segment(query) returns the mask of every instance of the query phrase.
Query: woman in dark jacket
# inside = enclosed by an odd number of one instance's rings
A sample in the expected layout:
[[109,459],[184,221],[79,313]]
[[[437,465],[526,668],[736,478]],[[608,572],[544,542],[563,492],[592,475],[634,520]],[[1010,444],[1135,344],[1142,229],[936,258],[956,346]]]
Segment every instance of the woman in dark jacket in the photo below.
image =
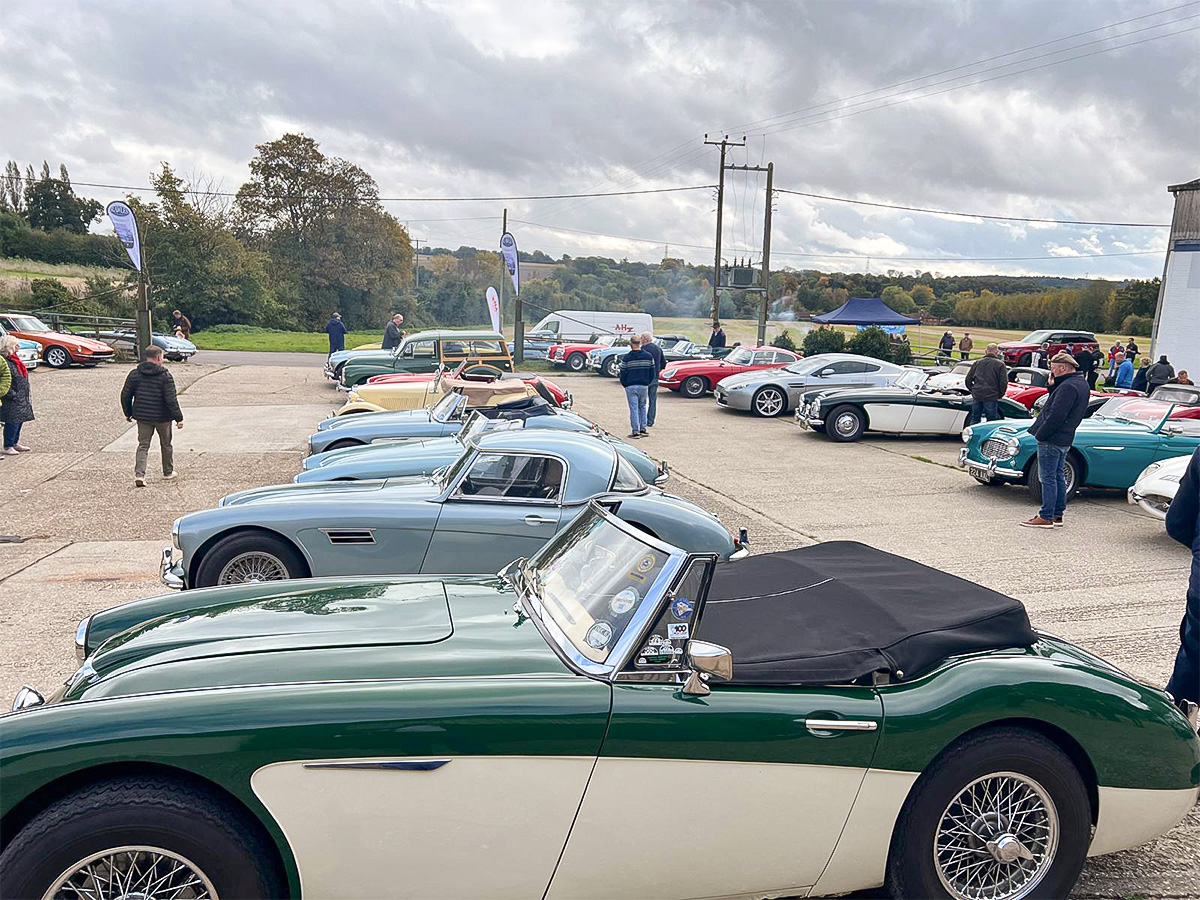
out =
[[0,420],[3,424],[3,455],[14,455],[32,449],[19,443],[20,432],[24,423],[34,419],[29,384],[28,371],[17,355],[18,345],[16,339],[10,336],[0,337],[0,362],[9,368],[11,376],[11,385],[8,391],[0,401]]

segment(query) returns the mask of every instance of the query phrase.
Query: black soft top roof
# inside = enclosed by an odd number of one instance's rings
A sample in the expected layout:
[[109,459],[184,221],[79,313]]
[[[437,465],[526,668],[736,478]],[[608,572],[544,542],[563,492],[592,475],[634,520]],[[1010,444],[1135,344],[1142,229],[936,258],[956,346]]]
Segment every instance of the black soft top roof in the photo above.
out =
[[1029,646],[1037,639],[1021,602],[958,577],[856,542],[829,542],[795,550],[754,556],[717,566],[705,606],[699,637],[728,647],[733,655],[735,684],[814,684],[849,683],[883,670],[896,679],[908,679],[925,672],[950,655],[976,650]]

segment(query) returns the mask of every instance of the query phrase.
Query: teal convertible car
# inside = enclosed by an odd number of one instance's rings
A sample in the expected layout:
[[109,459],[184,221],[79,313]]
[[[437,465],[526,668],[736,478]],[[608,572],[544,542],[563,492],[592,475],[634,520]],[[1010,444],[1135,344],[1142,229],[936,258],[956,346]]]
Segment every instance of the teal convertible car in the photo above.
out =
[[[1066,461],[1067,496],[1072,498],[1081,485],[1125,490],[1132,486],[1142,471],[1153,462],[1190,453],[1200,444],[1200,419],[1171,419],[1176,404],[1137,397],[1113,397],[1080,424]],[[1028,431],[1031,421],[1000,420],[970,426],[961,432],[965,445],[960,451],[959,462],[973,478],[984,485],[1027,484],[1038,501],[1041,496],[1041,485],[1036,473],[1037,441]]]
[[1068,896],[1086,858],[1145,843],[1173,826],[1194,806],[1200,779],[1200,741],[1167,696],[1065,641],[1034,631],[1020,602],[966,581],[854,542],[837,542],[728,563],[661,542],[592,505],[531,559],[515,561],[498,576],[328,579],[234,586],[136,601],[83,620],[76,641],[84,662],[64,686],[47,698],[27,687],[0,723],[0,896],[7,898],[548,898],[665,898],[811,896],[887,886],[891,897],[996,900]]

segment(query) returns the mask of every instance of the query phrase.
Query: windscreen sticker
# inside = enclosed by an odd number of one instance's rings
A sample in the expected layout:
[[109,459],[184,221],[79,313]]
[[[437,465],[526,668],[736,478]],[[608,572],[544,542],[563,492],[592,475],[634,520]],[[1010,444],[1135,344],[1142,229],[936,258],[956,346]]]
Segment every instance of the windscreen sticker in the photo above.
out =
[[686,640],[689,636],[689,627],[687,623],[667,623],[667,631],[669,640]]
[[686,620],[691,616],[694,609],[694,604],[691,600],[681,597],[677,597],[671,604],[672,615],[677,619]]

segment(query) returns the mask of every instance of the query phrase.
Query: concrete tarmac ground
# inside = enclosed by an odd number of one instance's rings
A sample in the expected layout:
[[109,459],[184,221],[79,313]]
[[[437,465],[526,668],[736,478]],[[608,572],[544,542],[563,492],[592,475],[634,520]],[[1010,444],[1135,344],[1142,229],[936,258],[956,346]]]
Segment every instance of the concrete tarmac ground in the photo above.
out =
[[[1134,513],[1120,494],[1086,491],[1067,509],[1067,528],[1045,532],[1017,527],[1035,509],[1025,489],[980,487],[955,465],[959,441],[876,437],[848,446],[799,430],[788,417],[767,421],[717,408],[711,399],[690,401],[661,390],[657,424],[639,446],[671,463],[670,491],[712,509],[730,528],[747,527],[756,553],[832,539],[855,539],[949,571],[1022,599],[1036,626],[1068,638],[1152,683],[1164,683],[1174,654],[1187,577],[1187,552],[1167,538],[1160,523]],[[231,491],[290,480],[299,467],[303,437],[341,397],[321,375],[320,356],[297,365],[273,364],[280,354],[211,353],[172,367],[185,415],[185,430],[176,433],[177,482],[158,481],[157,448],[152,446],[149,485],[133,487],[130,426],[119,412],[118,395],[128,366],[111,364],[92,370],[36,370],[32,383],[36,418],[22,437],[36,452],[0,460],[0,533],[24,536],[24,544],[0,543],[0,699],[6,702],[24,682],[50,691],[74,669],[72,632],[79,617],[124,601],[160,593],[156,564],[174,517],[209,506]],[[1090,861],[1074,896],[1104,898],[1180,898],[1200,895],[1200,812],[1194,811],[1183,824],[1147,847]],[[619,436],[629,432],[624,394],[614,380],[585,375],[564,378],[576,401],[576,410]]]

